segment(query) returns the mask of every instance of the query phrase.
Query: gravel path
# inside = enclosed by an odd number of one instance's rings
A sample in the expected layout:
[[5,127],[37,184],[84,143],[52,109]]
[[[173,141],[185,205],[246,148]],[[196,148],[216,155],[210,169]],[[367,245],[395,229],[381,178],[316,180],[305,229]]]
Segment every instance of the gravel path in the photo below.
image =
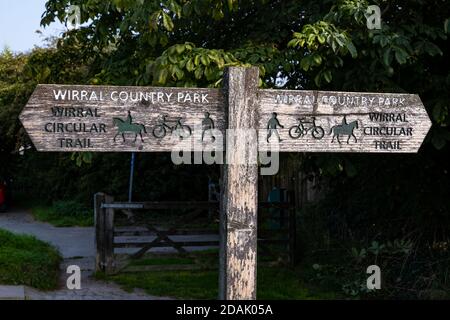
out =
[[0,228],[8,230],[15,233],[33,235],[39,239],[52,244],[59,250],[63,258],[82,257],[95,257],[94,227],[88,227],[87,228],[77,227],[57,228],[47,223],[40,222],[35,220],[30,213],[22,210],[14,210],[7,213],[0,213]]
[[[132,292],[127,292],[123,290],[117,284],[97,280],[92,277],[93,272],[92,267],[94,263],[93,258],[83,258],[79,259],[65,259],[61,266],[60,289],[58,290],[45,292],[30,288],[25,288],[25,295],[27,300],[165,300],[171,298],[151,296],[140,289],[136,289]],[[69,265],[78,265],[82,270],[81,290],[70,290],[66,288],[67,275],[65,271]]]
[[[170,298],[150,296],[146,294],[141,290],[136,290],[130,293],[123,290],[115,284],[96,280],[92,276],[94,271],[95,259],[94,228],[86,228],[73,227],[67,228],[56,228],[49,224],[35,221],[31,215],[25,211],[15,210],[11,212],[0,214],[0,228],[8,230],[15,233],[24,234],[30,234],[41,240],[48,242],[52,244],[59,249],[64,259],[61,266],[60,289],[55,291],[45,292],[30,288],[25,288],[25,294],[27,299],[34,300],[155,300],[168,299]],[[81,290],[69,290],[66,286],[67,276],[66,271],[68,265],[77,265],[82,269],[81,286]]]

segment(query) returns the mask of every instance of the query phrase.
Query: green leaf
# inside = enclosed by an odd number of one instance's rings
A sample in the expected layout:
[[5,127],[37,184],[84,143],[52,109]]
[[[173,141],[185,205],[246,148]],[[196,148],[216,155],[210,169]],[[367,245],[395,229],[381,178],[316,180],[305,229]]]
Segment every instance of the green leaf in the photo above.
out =
[[425,48],[426,51],[430,56],[441,55],[442,57],[443,53],[439,47],[433,43],[431,42],[427,42]]
[[47,65],[41,72],[38,78],[40,79],[38,80],[43,82],[47,80],[51,73],[51,70]]
[[168,58],[171,63],[174,64],[178,63],[178,56],[173,55],[169,55]]
[[317,38],[320,44],[324,44],[326,42],[326,38],[322,35],[318,35]]
[[328,71],[325,71],[323,75],[324,75],[325,80],[329,83],[332,81],[332,74],[330,70],[326,70]]
[[200,59],[201,63],[205,66],[208,66],[210,64],[210,60],[208,56],[206,55],[201,55]]
[[336,41],[332,41],[331,44],[331,45],[333,52],[336,52],[337,50],[337,42]]
[[166,69],[161,69],[158,76],[158,83],[164,85],[166,82],[168,74],[168,70]]
[[163,24],[167,31],[172,31],[174,27],[174,25],[172,20],[167,13],[163,12],[162,11],[163,17]]
[[340,34],[337,34],[334,38],[339,47],[344,47],[342,46],[349,44],[347,43],[351,42],[350,40],[346,40],[344,35]]
[[450,33],[450,18],[449,18],[445,20],[444,25],[444,32],[446,33]]
[[229,10],[232,11],[233,11],[234,7],[234,5],[236,2],[236,0],[227,0]]
[[187,59],[183,59],[178,62],[178,67],[182,69],[184,69],[186,65],[187,61]]
[[209,66],[205,68],[205,75],[208,81],[213,80],[214,78],[215,72],[214,68],[213,68]]
[[321,64],[322,62],[322,57],[318,54],[314,54],[313,56],[313,60],[317,66]]
[[224,14],[222,10],[220,9],[214,8],[212,12],[212,16],[215,20],[219,20],[223,18],[224,16]]
[[395,57],[396,59],[399,64],[405,64],[407,62],[407,58],[409,57],[408,53],[403,49],[398,47],[396,48],[395,49]]
[[196,79],[201,79],[203,75],[203,68],[200,66],[195,70],[194,75]]
[[304,71],[308,71],[310,67],[310,61],[309,57],[305,57],[301,60],[300,65],[300,66]]
[[350,41],[347,41],[346,46],[352,57],[352,58],[356,58],[357,56],[357,52],[356,48],[352,42],[352,41],[348,40]]
[[224,67],[224,63],[225,65],[224,59],[222,57],[218,57],[218,59],[216,61],[217,65],[219,69],[223,69]]
[[293,39],[288,42],[288,47],[297,47],[299,44],[299,40],[297,39]]
[[186,69],[190,72],[192,72],[195,68],[195,66],[192,60],[193,59],[189,59],[186,64]]
[[197,67],[200,63],[200,55],[196,55],[194,58],[194,62]]
[[383,56],[383,62],[386,66],[390,66],[391,60],[391,48],[389,48],[385,50]]
[[168,44],[168,40],[169,41],[167,36],[165,34],[161,34],[163,35],[160,35],[159,40],[160,44],[164,47]]
[[[170,0],[169,6],[170,10],[174,13],[179,17],[181,17],[181,6],[179,4],[172,0],[171,2]],[[139,0],[142,1],[143,3],[143,0]]]
[[183,70],[182,70],[176,66],[174,66],[173,71],[173,75],[175,75],[178,80],[182,80],[184,76],[184,74]]
[[320,87],[321,85],[321,78],[322,74],[320,73],[316,75],[314,79],[314,81],[317,87]]
[[175,46],[176,51],[178,54],[182,54],[185,50],[186,46],[185,48],[185,45],[179,44]]
[[86,153],[83,153],[83,159],[84,163],[90,164],[91,162],[92,164],[92,153],[88,152],[84,152]]

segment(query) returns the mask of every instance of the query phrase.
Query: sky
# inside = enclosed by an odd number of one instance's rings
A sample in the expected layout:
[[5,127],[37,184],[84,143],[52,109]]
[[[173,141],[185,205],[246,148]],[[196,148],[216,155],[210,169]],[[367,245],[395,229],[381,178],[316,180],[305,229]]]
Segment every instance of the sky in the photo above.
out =
[[[45,6],[46,0],[0,0],[0,52],[7,46],[13,51],[18,52],[23,52],[28,51],[35,46],[40,46],[44,45],[43,38],[50,36],[58,36],[65,29],[64,25],[58,22],[52,24],[44,29],[40,25],[40,20],[42,15],[45,10]],[[42,35],[37,34],[36,30],[44,31]]]

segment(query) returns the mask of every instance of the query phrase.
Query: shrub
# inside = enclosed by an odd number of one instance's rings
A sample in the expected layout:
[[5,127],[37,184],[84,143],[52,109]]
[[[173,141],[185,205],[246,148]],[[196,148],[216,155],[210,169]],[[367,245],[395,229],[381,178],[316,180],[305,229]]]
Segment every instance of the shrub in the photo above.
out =
[[78,217],[83,216],[87,216],[91,215],[92,211],[83,205],[78,202],[70,200],[68,201],[56,201],[53,203],[52,210],[54,214],[54,215],[61,216]]
[[38,206],[31,208],[34,215],[38,220],[50,223],[57,227],[82,226],[92,226],[94,223],[93,211],[82,204],[75,201],[55,201],[52,206]]

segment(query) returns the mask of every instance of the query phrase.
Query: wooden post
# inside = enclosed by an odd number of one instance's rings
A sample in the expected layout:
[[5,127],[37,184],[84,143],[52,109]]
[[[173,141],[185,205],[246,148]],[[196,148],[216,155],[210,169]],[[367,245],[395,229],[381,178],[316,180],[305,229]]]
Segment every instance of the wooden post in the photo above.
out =
[[111,203],[113,202],[113,197],[98,192],[94,197],[95,215],[95,230],[96,234],[95,238],[96,244],[96,271],[100,272],[111,273],[114,271],[114,250],[113,246],[114,236],[114,209],[106,209],[102,207],[102,204]]
[[96,256],[96,272],[103,272],[105,263],[104,242],[104,215],[102,205],[105,200],[105,194],[101,193],[94,194],[94,214],[95,234]]
[[[289,262],[292,268],[293,266],[294,268],[296,261],[295,262],[296,249],[296,216],[297,212],[296,199],[296,195],[295,191],[291,190],[289,193],[288,197],[290,206],[289,209],[289,222],[288,227],[289,225]],[[294,182],[295,185],[296,183],[295,178],[293,178]]]
[[[115,268],[114,257],[114,245],[113,247],[114,241],[114,209],[109,208],[104,211],[105,216],[104,220],[105,228],[105,244],[104,242],[105,249],[105,274],[109,274],[113,273]],[[114,203],[114,197],[106,195],[105,199],[105,203]]]
[[[250,139],[257,139],[256,129],[259,119],[257,90],[259,78],[258,68],[241,68],[231,67],[226,70],[224,78],[224,90],[226,102],[226,116],[227,124],[226,128],[237,131],[226,136],[227,163],[222,168],[223,185],[221,199],[221,228],[219,299],[234,300],[245,300],[256,299],[257,221],[258,169],[256,161],[258,143],[254,141],[249,143]],[[255,132],[241,129],[253,129]]]

